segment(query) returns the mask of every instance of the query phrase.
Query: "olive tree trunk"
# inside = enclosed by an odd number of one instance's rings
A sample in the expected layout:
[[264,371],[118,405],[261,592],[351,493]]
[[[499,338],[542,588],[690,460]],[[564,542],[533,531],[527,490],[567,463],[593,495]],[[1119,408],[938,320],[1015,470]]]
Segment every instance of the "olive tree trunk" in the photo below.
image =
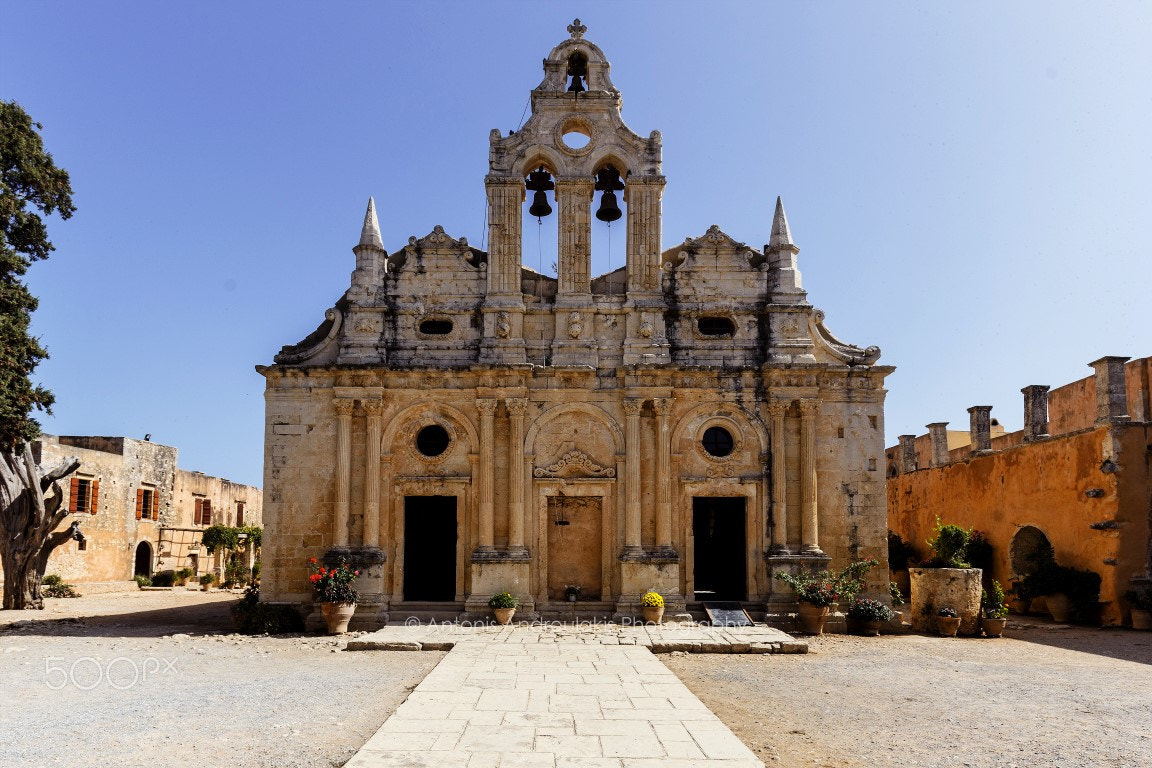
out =
[[45,471],[35,462],[30,443],[25,443],[16,451],[0,451],[0,563],[4,576],[3,609],[43,608],[41,583],[50,554],[59,546],[72,539],[83,541],[78,521],[63,531],[56,530],[69,514],[65,504],[65,493],[58,481],[76,471],[81,464],[77,458],[67,458],[58,465]]

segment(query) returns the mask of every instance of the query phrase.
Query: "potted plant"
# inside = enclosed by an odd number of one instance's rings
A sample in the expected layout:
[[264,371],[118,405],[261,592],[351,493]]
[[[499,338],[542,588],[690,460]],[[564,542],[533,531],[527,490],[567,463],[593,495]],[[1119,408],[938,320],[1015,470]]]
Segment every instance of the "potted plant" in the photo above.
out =
[[858,598],[852,603],[847,616],[855,621],[861,634],[865,636],[878,636],[882,625],[892,619],[893,613],[891,608],[878,600],[865,598]]
[[897,624],[903,624],[903,612],[898,608],[906,604],[905,598],[899,586],[896,582],[892,581],[889,584],[889,593],[893,610],[893,618]]
[[664,601],[661,595],[657,591],[650,590],[645,592],[641,599],[642,612],[645,623],[661,624],[664,610]]
[[1126,591],[1123,596],[1131,604],[1131,625],[1134,630],[1147,630],[1152,629],[1152,588],[1146,588],[1140,591],[1132,590]]
[[201,586],[202,591],[206,592],[210,590],[211,586],[215,580],[215,575],[211,573],[205,573],[199,577],[198,581]]
[[803,633],[820,635],[832,604],[841,598],[849,599],[863,589],[863,574],[879,563],[875,560],[854,562],[838,573],[827,570],[795,574],[776,572],[775,577],[792,587],[798,600],[797,618]]
[[359,575],[359,571],[354,569],[348,564],[347,559],[342,557],[335,567],[329,568],[319,563],[315,557],[310,559],[312,571],[310,578],[313,588],[314,600],[320,603],[322,612],[326,621],[329,634],[340,634],[346,632],[350,621],[355,611],[358,594],[351,584]]
[[979,568],[971,568],[966,558],[966,551],[971,535],[971,531],[955,524],[945,524],[937,516],[933,537],[926,542],[931,549],[933,555],[911,571],[911,622],[913,631],[934,633],[938,628],[938,609],[945,606],[954,609],[961,620],[958,634],[978,635],[980,631],[982,572]]
[[950,607],[943,607],[938,610],[937,619],[938,633],[943,637],[956,637],[960,624],[960,618],[956,610]]
[[501,625],[505,625],[509,624],[514,614],[518,603],[515,597],[507,591],[503,591],[492,596],[488,602],[489,607],[493,609],[497,623]]
[[985,635],[991,638],[997,638],[1002,636],[1007,622],[1008,608],[1005,602],[1005,594],[999,582],[992,579],[991,590],[982,592],[982,609],[983,613],[982,628]]
[[568,602],[576,602],[579,597],[582,588],[578,585],[566,585],[564,591],[565,600]]

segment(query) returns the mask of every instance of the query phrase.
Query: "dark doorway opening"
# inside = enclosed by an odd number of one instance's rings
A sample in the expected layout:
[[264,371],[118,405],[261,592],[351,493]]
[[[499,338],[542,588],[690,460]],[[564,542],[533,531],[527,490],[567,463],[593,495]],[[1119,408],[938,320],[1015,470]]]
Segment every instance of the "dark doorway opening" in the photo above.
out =
[[694,568],[693,573],[695,601],[741,601],[747,599],[745,497],[695,497],[693,502]]
[[135,554],[134,575],[150,576],[152,573],[152,548],[148,542],[140,542],[137,547]]
[[456,599],[457,518],[457,496],[406,496],[405,500],[404,559],[404,600],[411,601],[448,602]]

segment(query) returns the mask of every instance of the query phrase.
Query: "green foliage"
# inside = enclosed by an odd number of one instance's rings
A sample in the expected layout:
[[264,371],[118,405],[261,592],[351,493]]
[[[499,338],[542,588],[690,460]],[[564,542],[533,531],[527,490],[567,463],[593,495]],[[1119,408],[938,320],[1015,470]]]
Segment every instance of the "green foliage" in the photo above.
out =
[[850,600],[863,589],[863,578],[867,571],[879,564],[875,559],[855,562],[838,572],[826,570],[813,572],[805,572],[795,575],[784,572],[776,572],[775,577],[792,587],[799,601],[819,606],[827,606],[842,599],[846,601]]
[[857,598],[849,608],[848,616],[854,620],[887,622],[893,617],[894,613],[888,606],[878,600],[862,598]]
[[260,578],[261,568],[261,562],[258,558],[254,563],[252,568],[251,575],[252,582],[255,584],[258,584]]
[[[204,530],[201,536],[201,542],[209,554],[213,553],[218,549],[233,551],[250,547],[259,548],[262,540],[262,528],[255,526],[234,527],[223,525],[212,525]],[[247,539],[242,539],[240,534],[247,534]]]
[[934,530],[935,534],[927,543],[934,553],[930,561],[922,565],[937,568],[969,568],[970,564],[965,559],[965,553],[971,537],[972,532],[959,526],[951,524],[944,525],[937,516]]
[[188,580],[192,577],[193,573],[192,569],[188,568],[181,568],[175,572],[176,582],[176,586],[185,586]]
[[203,586],[208,586],[214,583],[216,579],[215,575],[212,573],[205,573],[198,578],[198,582]]
[[650,590],[641,597],[641,605],[645,607],[664,607],[664,602],[663,597],[657,592]]
[[316,558],[310,558],[313,573],[309,576],[313,587],[314,599],[318,602],[349,604],[355,604],[358,600],[358,593],[351,585],[359,575],[359,571],[352,568],[346,558],[341,557],[336,567],[329,568],[319,563]]
[[0,101],[0,451],[9,452],[21,443],[35,438],[39,433],[39,423],[30,416],[34,409],[50,414],[54,396],[43,386],[33,384],[30,377],[39,362],[47,357],[47,352],[29,332],[30,318],[39,303],[20,279],[34,261],[45,259],[54,248],[47,236],[46,226],[37,211],[45,215],[56,214],[67,220],[75,210],[71,198],[72,190],[67,172],[55,166],[52,156],[44,148],[38,131],[42,128],[15,102]]
[[250,577],[250,572],[247,566],[236,558],[232,558],[227,564],[225,568],[225,585],[239,585],[243,586],[248,584]]
[[899,534],[893,531],[888,530],[888,557],[890,570],[897,571],[908,570],[910,561],[915,561],[919,555],[909,543],[905,542]]
[[495,609],[512,609],[516,608],[518,604],[516,598],[510,593],[505,591],[493,595],[488,602],[489,607]]
[[143,575],[135,575],[134,580],[140,588],[148,587],[152,586],[152,582],[149,576]]
[[175,572],[171,570],[167,570],[154,573],[151,577],[151,585],[157,587],[172,587],[176,579]]
[[82,596],[72,585],[65,583],[60,575],[50,574],[44,577],[42,581],[42,594],[44,597],[57,598],[78,598]]
[[972,530],[964,555],[972,568],[981,568],[985,577],[991,573],[993,562],[993,548],[984,533],[978,530]]
[[990,590],[982,590],[982,596],[981,601],[984,617],[994,619],[1005,618],[1008,614],[1008,609],[1005,600],[1005,593],[998,581],[992,580]]
[[895,606],[905,605],[905,600],[896,582],[889,581],[889,592],[892,604]]
[[304,622],[299,612],[291,606],[262,603],[259,598],[260,594],[259,587],[251,586],[245,590],[245,594],[238,603],[230,609],[235,629],[242,634],[278,634],[299,633],[304,631]]
[[941,607],[936,614],[940,617],[947,618],[958,618],[958,614],[956,610],[950,607]]

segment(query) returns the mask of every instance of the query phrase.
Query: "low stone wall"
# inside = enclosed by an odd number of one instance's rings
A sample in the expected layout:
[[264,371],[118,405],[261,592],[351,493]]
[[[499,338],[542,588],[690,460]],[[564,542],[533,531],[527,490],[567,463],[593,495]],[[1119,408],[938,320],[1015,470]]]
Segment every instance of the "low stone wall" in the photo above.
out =
[[913,631],[933,634],[937,632],[937,613],[940,608],[949,607],[956,610],[961,619],[959,635],[977,635],[980,630],[980,607],[982,570],[977,568],[969,569],[935,568],[914,568],[910,571],[911,589],[911,623]]

